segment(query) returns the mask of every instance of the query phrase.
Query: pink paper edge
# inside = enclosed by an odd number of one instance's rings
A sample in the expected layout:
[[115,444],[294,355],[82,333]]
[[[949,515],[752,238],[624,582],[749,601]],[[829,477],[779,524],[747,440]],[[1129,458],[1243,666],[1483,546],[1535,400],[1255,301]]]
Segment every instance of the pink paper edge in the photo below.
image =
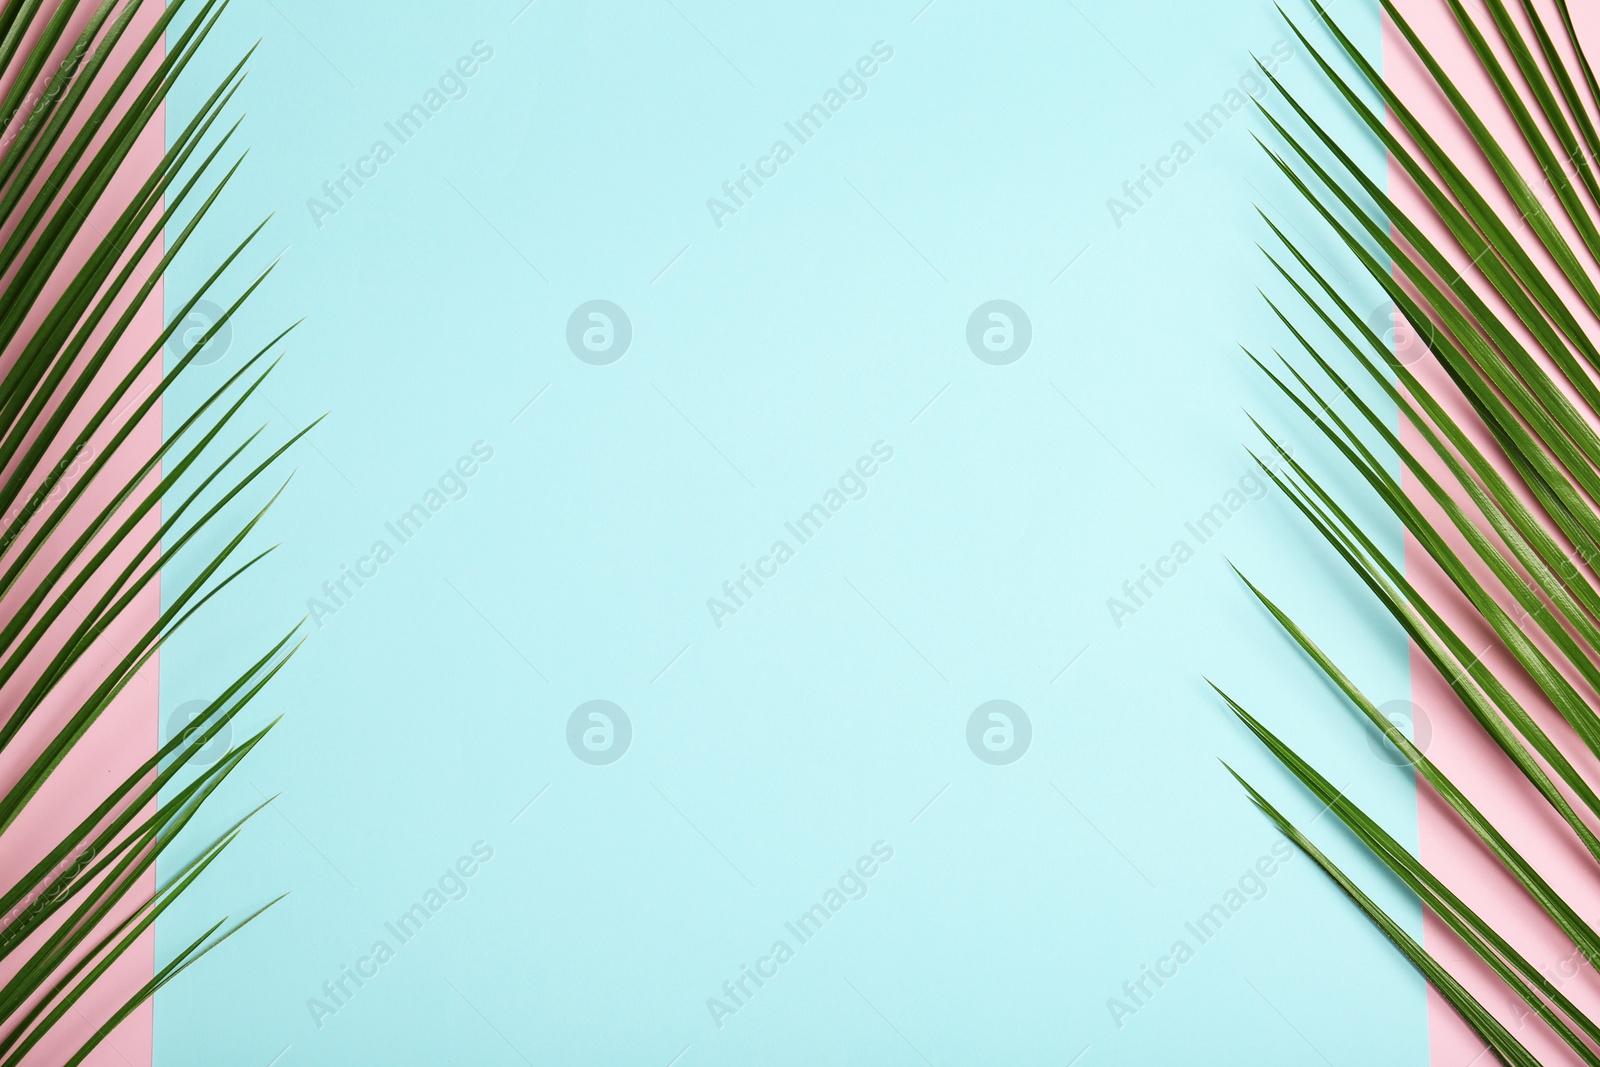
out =
[[[1593,899],[1592,861],[1574,851],[1571,834],[1554,826],[1543,804],[1465,711],[1421,651],[1411,645],[1412,700],[1432,729],[1427,755],[1477,803],[1568,900]],[[1419,778],[1418,803],[1419,855],[1423,862],[1500,930],[1592,1018],[1600,1003],[1600,982],[1560,932],[1538,914],[1525,895]],[[1481,192],[1495,188],[1497,182],[1387,15],[1383,27],[1384,78],[1440,142]],[[1510,998],[1503,985],[1431,912],[1424,917],[1424,945],[1545,1065],[1582,1062]],[[1516,137],[1495,91],[1480,74],[1446,5],[1439,0],[1397,0],[1397,6],[1473,104],[1507,144]],[[1428,1011],[1431,1063],[1436,1067],[1462,1067],[1494,1061],[1482,1042],[1434,989],[1428,988]],[[1489,646],[1493,635],[1440,576],[1426,553],[1408,534],[1405,541],[1405,571],[1421,592],[1447,605],[1442,614],[1473,648]],[[1530,710],[1543,708],[1536,689],[1494,652],[1484,658]],[[1413,219],[1428,219],[1427,206],[1406,187],[1404,171],[1391,157],[1389,193]],[[1579,36],[1591,50],[1600,39],[1600,11],[1593,5],[1572,5]],[[1403,480],[1408,493],[1439,527],[1449,524],[1408,471]],[[1400,436],[1408,448],[1426,452],[1423,437],[1403,421]],[[1550,3],[1540,5],[1553,35],[1564,34]],[[1423,225],[1440,247],[1454,247],[1441,226]],[[1536,710],[1534,715],[1561,741],[1560,724]],[[1412,367],[1422,378],[1438,371],[1430,361]],[[1449,406],[1470,421],[1471,411],[1463,404]],[[1527,174],[1533,162],[1517,157]],[[1390,130],[1400,129],[1391,115]]]
[[[4,852],[12,860],[25,856],[32,861],[84,816],[112,782],[119,781],[156,753],[159,743],[159,659],[157,655],[88,732],[37,798],[34,809],[14,827],[16,833]],[[24,1060],[39,1067],[62,1062],[155,973],[155,938],[153,930],[140,937],[61,1023]],[[148,1000],[133,1012],[85,1060],[86,1067],[149,1067],[153,1062],[154,1005]],[[102,505],[108,496],[100,488],[120,484],[137,472],[139,458],[158,448],[163,434],[160,402],[111,461],[79,507],[84,510]],[[159,282],[102,371],[101,381],[120,379],[159,337],[164,325],[164,288]],[[137,141],[102,202],[107,205],[125,204],[165,155],[165,107]],[[159,580],[137,598],[92,654],[99,661],[115,656],[160,617]],[[124,62],[134,42],[146,36],[160,15],[159,5],[143,5],[110,63]],[[139,393],[158,384],[163,371],[158,358],[139,379]],[[88,242],[78,240],[65,267],[76,270],[91,249]],[[100,211],[90,216],[94,227],[103,230],[116,212]],[[165,41],[158,43],[144,69],[149,70],[165,56]],[[148,537],[160,522],[158,513],[141,525],[139,537]],[[98,598],[110,583],[92,583],[83,595]],[[145,263],[154,264],[163,252],[159,237]],[[154,872],[143,879],[143,895],[155,891]],[[59,706],[53,701],[41,710],[47,712]]]

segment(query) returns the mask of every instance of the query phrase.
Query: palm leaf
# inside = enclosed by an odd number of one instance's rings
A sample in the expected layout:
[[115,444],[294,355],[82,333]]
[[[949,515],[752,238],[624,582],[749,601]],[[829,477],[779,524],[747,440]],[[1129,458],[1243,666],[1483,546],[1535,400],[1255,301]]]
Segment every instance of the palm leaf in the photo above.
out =
[[[1564,0],[1555,3],[1562,43],[1533,0],[1522,0],[1520,22],[1501,0],[1486,0],[1487,19],[1476,18],[1457,0],[1445,0],[1474,61],[1512,118],[1518,149],[1536,161],[1547,205],[1423,38],[1389,0],[1379,2],[1437,86],[1538,247],[1528,249],[1438,140],[1320,5],[1319,23],[1360,78],[1353,84],[1292,18],[1291,30],[1352,114],[1388,152],[1427,205],[1415,218],[1402,210],[1298,99],[1267,72],[1287,109],[1261,106],[1277,147],[1261,147],[1342,248],[1420,332],[1445,379],[1424,381],[1402,362],[1273,219],[1267,225],[1288,256],[1266,255],[1309,318],[1267,301],[1311,367],[1279,355],[1280,371],[1250,357],[1459,593],[1459,608],[1489,629],[1514,668],[1497,672],[1373,539],[1345,503],[1256,423],[1280,459],[1259,466],[1440,673],[1475,722],[1598,866],[1600,797],[1588,778],[1600,757],[1600,593],[1584,565],[1600,555],[1600,381],[1600,351],[1580,320],[1600,312],[1600,182],[1596,176],[1600,91]],[[1228,707],[1272,755],[1582,1063],[1600,1064],[1600,1028],[1493,926],[1264,724],[1218,688]],[[1600,936],[1473,800],[1403,734],[1285,611],[1247,578],[1246,586],[1289,637],[1373,728],[1381,730],[1460,823],[1586,958],[1597,958]],[[1256,789],[1235,773],[1253,802],[1344,891],[1420,971],[1505,1064],[1538,1062],[1491,1013]],[[1361,393],[1372,387],[1393,404],[1422,445],[1409,447]],[[1395,457],[1445,521],[1431,519],[1373,448]],[[1538,720],[1551,709],[1572,732],[1553,735]],[[1366,102],[1369,91],[1382,100],[1404,139]],[[1537,710],[1512,694],[1519,686],[1539,695]]]
[[[157,446],[142,445],[160,402],[271,273],[271,265],[234,293],[224,280],[246,260],[260,227],[240,241],[197,290],[182,296],[174,322],[152,341],[135,339],[136,317],[156,298],[166,269],[189,245],[244,159],[228,155],[236,126],[222,120],[244,76],[245,56],[217,83],[153,165],[138,171],[131,160],[140,140],[159,135],[160,108],[228,6],[223,0],[9,0],[0,9],[0,449],[0,747],[10,769],[0,784],[0,850],[18,822],[66,784],[74,750],[103,714],[124,714],[117,698],[166,642],[267,554],[246,548],[271,503],[249,504],[256,487],[308,428],[254,460],[259,432],[239,434],[237,419],[278,363],[272,356],[288,329],[250,356]],[[253,732],[210,766],[195,767],[195,756],[246,710],[299,648],[298,624],[240,673],[185,729],[106,791],[84,798],[87,813],[43,852],[0,871],[0,1067],[24,1063],[108,977],[129,949],[238,836],[250,815],[182,858],[180,836],[276,721]],[[79,1063],[138,1006],[261,913],[237,922],[219,921],[116,1002],[119,1006],[72,1042],[68,1062]],[[188,312],[209,296],[227,310],[165,374],[156,362]],[[165,591],[160,613],[140,622],[134,607],[180,558],[187,580]],[[87,654],[109,627],[133,625],[134,637],[109,663]],[[153,891],[148,888],[162,856],[172,868]],[[96,212],[113,221],[90,228]],[[71,481],[60,472],[81,462]]]

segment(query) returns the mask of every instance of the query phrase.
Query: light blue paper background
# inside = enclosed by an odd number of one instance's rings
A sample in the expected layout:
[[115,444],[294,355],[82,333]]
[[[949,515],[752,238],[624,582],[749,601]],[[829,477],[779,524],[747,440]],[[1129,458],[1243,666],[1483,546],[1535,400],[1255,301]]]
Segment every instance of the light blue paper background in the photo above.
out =
[[[1224,684],[1409,840],[1415,792],[1228,572],[1230,558],[1279,596],[1380,701],[1409,695],[1405,647],[1275,493],[1250,501],[1204,546],[1186,529],[1248,473],[1246,407],[1312,456],[1317,444],[1235,347],[1284,343],[1255,289],[1272,286],[1254,203],[1332,249],[1249,138],[1265,124],[1243,110],[1202,146],[1189,127],[1289,34],[1268,3],[876,3],[765,7],[701,1],[336,4],[263,0],[235,5],[173,105],[173,132],[245,48],[263,39],[237,104],[252,153],[167,291],[173,310],[259,217],[277,212],[243,265],[285,261],[238,321],[227,355],[182,382],[167,405],[168,426],[279,328],[307,315],[242,424],[281,437],[332,411],[291,459],[300,471],[256,540],[283,546],[240,591],[163,653],[163,716],[216,690],[382,539],[398,551],[338,612],[308,623],[305,649],[239,726],[286,718],[221,793],[209,829],[278,796],[159,930],[165,956],[222,914],[241,914],[286,888],[290,898],[158,998],[158,1064],[1152,1064],[1427,1062],[1423,984],[1303,857],[1291,860],[1204,946],[1188,930],[1277,840],[1216,760],[1226,757],[1304,823],[1317,811],[1210,696],[1202,675]],[[568,715],[596,698],[625,708],[634,737],[620,762],[592,767],[567,747]],[[625,308],[633,341],[617,363],[591,366],[567,347],[567,317],[594,298]],[[994,298],[1023,307],[1034,336],[1021,360],[996,367],[968,350],[967,317]],[[990,766],[967,747],[968,716],[994,698],[1023,707],[1034,736],[1020,761]],[[805,945],[784,929],[881,840],[894,857]],[[894,457],[804,546],[784,530],[879,441]],[[894,56],[803,146],[785,129],[878,42]],[[403,147],[388,127],[479,41],[494,54]],[[406,945],[387,928],[480,841],[494,854]],[[404,546],[388,528],[480,441],[494,454]],[[719,629],[705,603],[782,537],[795,555]],[[782,138],[795,156],[719,228],[706,201]],[[1182,538],[1196,556],[1119,627],[1106,602]],[[782,938],[795,955],[718,1028],[706,1003]],[[1107,1003],[1182,938],[1196,955],[1119,1027]],[[1194,157],[1119,226],[1106,202],[1183,139]],[[1380,173],[1382,152],[1353,135],[1297,48],[1281,70]],[[395,154],[330,217],[307,206],[382,139]],[[339,1006],[322,989],[382,940],[396,954]],[[1317,837],[1415,924],[1414,911],[1321,819]],[[1375,52],[1377,6],[1348,0],[1336,13]],[[1398,552],[1398,528],[1372,526]]]

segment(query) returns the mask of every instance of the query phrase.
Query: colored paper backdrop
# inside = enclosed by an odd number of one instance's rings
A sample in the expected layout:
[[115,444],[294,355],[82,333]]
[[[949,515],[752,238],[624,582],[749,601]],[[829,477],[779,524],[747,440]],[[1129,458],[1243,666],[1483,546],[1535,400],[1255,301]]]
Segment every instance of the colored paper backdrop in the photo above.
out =
[[[299,449],[299,473],[265,522],[262,543],[283,542],[258,578],[162,657],[162,736],[303,614],[310,640],[243,729],[286,718],[224,791],[209,831],[272,797],[229,856],[159,928],[158,955],[288,889],[289,899],[157,1001],[155,1063],[1017,1063],[1427,1062],[1424,985],[1304,858],[1292,858],[1216,761],[1221,756],[1274,789],[1302,822],[1318,814],[1219,707],[1202,676],[1227,684],[1395,826],[1415,826],[1415,786],[1250,602],[1227,562],[1263,581],[1383,702],[1410,700],[1407,648],[1257,475],[1243,449],[1250,413],[1280,428],[1298,426],[1237,349],[1274,343],[1255,206],[1309,234],[1315,226],[1252,142],[1255,54],[1342,121],[1271,5],[865,3],[768,10],[711,2],[320,5],[273,0],[233,11],[172,113],[184,117],[258,37],[241,138],[253,147],[205,241],[170,278],[172,308],[261,217],[276,213],[223,291],[284,256],[219,357],[168,400],[168,426],[286,324],[307,316],[250,410],[280,437],[332,412]],[[1336,14],[1373,55],[1381,48],[1376,6],[1346,1]],[[1384,154],[1349,127],[1352,149],[1382,174]],[[1375,520],[1376,536],[1399,553],[1400,530]]]

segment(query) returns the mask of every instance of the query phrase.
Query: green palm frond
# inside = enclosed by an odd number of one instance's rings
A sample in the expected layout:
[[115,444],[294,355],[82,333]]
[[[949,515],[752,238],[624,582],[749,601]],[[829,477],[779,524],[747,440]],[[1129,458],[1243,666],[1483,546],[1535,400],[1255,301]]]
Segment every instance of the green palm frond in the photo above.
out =
[[[1555,20],[1523,0],[1520,20],[1499,0],[1476,20],[1458,0],[1444,0],[1480,71],[1512,119],[1518,144],[1504,146],[1422,37],[1389,0],[1379,3],[1437,86],[1519,219],[1510,224],[1323,8],[1314,34],[1284,16],[1323,76],[1428,205],[1425,213],[1408,216],[1287,88],[1265,70],[1287,108],[1261,107],[1275,144],[1262,149],[1349,254],[1419,333],[1445,380],[1419,378],[1270,217],[1276,247],[1265,255],[1295,296],[1290,310],[1267,298],[1305,362],[1251,358],[1409,535],[1515,667],[1496,673],[1320,480],[1256,424],[1280,460],[1259,465],[1443,677],[1477,724],[1598,865],[1600,796],[1586,774],[1600,758],[1600,594],[1588,565],[1600,555],[1600,352],[1581,320],[1600,313],[1599,87],[1564,0],[1556,0]],[[1258,719],[1218,688],[1227,706],[1280,763],[1582,1062],[1600,1065],[1600,1027],[1480,915]],[[1247,578],[1245,584],[1290,638],[1374,728],[1382,730],[1426,785],[1587,959],[1600,958],[1600,935],[1462,789],[1404,735],[1286,612]],[[1335,882],[1425,976],[1505,1064],[1534,1064],[1536,1058],[1454,977],[1248,782],[1235,774],[1255,804]],[[1423,443],[1410,447],[1363,395],[1376,390]],[[1427,512],[1367,442],[1395,458],[1433,508]],[[1535,712],[1557,712],[1572,732],[1553,737]],[[1531,156],[1539,173],[1521,174],[1512,152]],[[1541,709],[1526,707],[1512,689],[1536,692]],[[1403,137],[1367,102],[1375,93]]]
[[[161,136],[160,109],[228,6],[223,0],[5,0],[0,7],[0,490],[0,748],[11,770],[0,782],[0,844],[52,785],[78,743],[171,636],[267,554],[248,554],[245,545],[271,504],[233,515],[309,426],[256,462],[246,458],[261,433],[239,433],[237,417],[277,364],[271,356],[289,329],[250,356],[155,448],[142,443],[162,400],[271,272],[271,266],[226,297],[224,278],[250,254],[261,227],[244,238],[179,306],[170,326],[147,344],[132,330],[174,259],[185,250],[244,159],[229,146],[238,127],[221,121],[244,77],[246,55],[215,85],[194,116],[173,133],[158,163],[140,170],[133,151],[142,139]],[[0,872],[0,1067],[21,1064],[163,913],[232,844],[251,812],[184,861],[168,854],[180,834],[274,724],[252,733],[207,767],[194,759],[245,710],[298,650],[298,624],[237,676],[185,729],[103,795],[86,798],[90,812],[46,851]],[[219,921],[164,964],[69,1054],[76,1064],[145,1000],[258,915]],[[130,610],[180,557],[187,580],[162,590],[163,607],[108,664],[87,653],[109,627],[133,623]],[[164,375],[160,356],[191,311],[208,296],[227,309]],[[155,863],[164,855],[163,880],[151,891]],[[95,213],[114,220],[103,228],[87,224]]]

